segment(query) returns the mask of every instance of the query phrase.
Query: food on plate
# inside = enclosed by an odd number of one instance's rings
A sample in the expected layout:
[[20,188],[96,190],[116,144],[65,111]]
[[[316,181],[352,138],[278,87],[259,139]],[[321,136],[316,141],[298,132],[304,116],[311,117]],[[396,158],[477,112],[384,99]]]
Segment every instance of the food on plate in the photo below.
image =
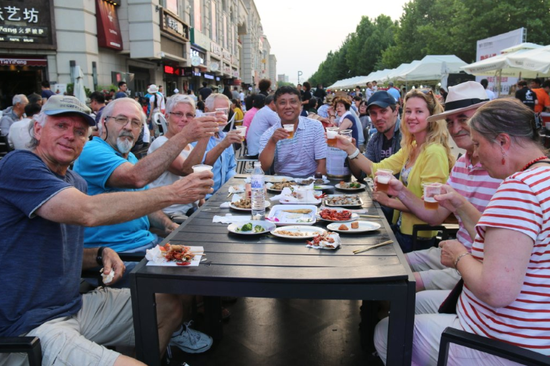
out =
[[352,222],[351,224],[351,228],[354,229],[358,229],[359,227],[359,222],[355,221],[357,222]]
[[337,246],[336,240],[334,238],[333,233],[327,231],[323,233],[315,236],[311,241],[306,241],[307,246],[320,247],[332,249],[336,248]]
[[329,196],[325,199],[325,203],[326,205],[335,206],[359,206],[362,204],[360,199],[358,196],[350,195],[335,195],[333,196]]
[[241,227],[236,229],[237,232],[251,232],[260,233],[266,230],[260,225],[255,225],[254,227],[252,223],[248,223],[246,224],[245,224]]
[[352,215],[351,211],[347,210],[324,209],[323,209],[320,213],[320,217],[323,219],[333,221],[345,221],[350,220]]
[[270,190],[281,191],[286,187],[290,187],[291,188],[296,185],[296,183],[292,181],[285,181],[281,182],[276,182],[272,184],[269,188]]
[[281,230],[277,230],[277,234],[282,235],[294,237],[305,236],[307,236],[311,234],[307,232],[296,231],[282,230]]
[[189,265],[196,254],[192,253],[189,246],[181,245],[172,245],[168,243],[163,246],[159,246],[160,249],[167,262],[173,261],[171,262],[176,262],[177,265]]
[[338,230],[349,230],[349,229],[345,224],[341,224],[338,228]]
[[348,189],[352,189],[361,188],[361,184],[358,182],[352,182],[346,183],[348,182],[341,181],[339,185],[340,188]]
[[312,210],[310,209],[290,209],[286,210],[283,210],[283,212],[291,213],[308,214],[312,212]]
[[251,199],[249,198],[244,198],[237,201],[235,201],[231,203],[234,207],[241,208],[250,209],[251,207]]

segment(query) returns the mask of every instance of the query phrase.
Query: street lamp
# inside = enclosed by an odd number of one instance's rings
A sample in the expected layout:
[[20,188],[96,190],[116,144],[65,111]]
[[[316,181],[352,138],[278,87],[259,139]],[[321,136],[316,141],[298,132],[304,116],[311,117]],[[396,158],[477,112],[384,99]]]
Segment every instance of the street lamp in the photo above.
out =
[[300,76],[303,75],[302,71],[298,71],[297,75],[298,73],[298,83],[296,84],[300,84]]

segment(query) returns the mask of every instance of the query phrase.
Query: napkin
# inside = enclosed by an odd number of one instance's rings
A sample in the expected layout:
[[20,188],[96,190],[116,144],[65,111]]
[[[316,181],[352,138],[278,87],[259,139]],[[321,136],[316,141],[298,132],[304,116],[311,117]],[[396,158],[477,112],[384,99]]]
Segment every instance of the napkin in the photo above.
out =
[[228,190],[229,193],[241,193],[245,191],[245,186],[243,185],[234,185],[229,187]]
[[[334,239],[334,243],[330,243],[327,241],[321,240],[319,244],[320,245],[315,245],[314,246],[313,241],[315,238],[310,241],[308,241],[306,247],[310,248],[319,249],[334,250],[339,248],[341,244],[341,240],[339,235],[340,234],[336,233],[329,232],[328,237]],[[327,245],[331,245],[333,247],[327,247]]]
[[315,193],[316,193],[313,189],[313,183],[307,186],[299,187],[294,188],[294,191],[287,187],[283,188],[280,194],[275,196],[271,198],[272,201],[281,200],[285,202],[292,202],[297,203],[304,202],[308,202],[310,203],[319,201],[315,197]]
[[215,215],[213,218],[213,223],[223,223],[228,224],[233,223],[250,222],[251,218],[250,215],[244,216],[234,216],[231,214],[227,214],[224,216]]

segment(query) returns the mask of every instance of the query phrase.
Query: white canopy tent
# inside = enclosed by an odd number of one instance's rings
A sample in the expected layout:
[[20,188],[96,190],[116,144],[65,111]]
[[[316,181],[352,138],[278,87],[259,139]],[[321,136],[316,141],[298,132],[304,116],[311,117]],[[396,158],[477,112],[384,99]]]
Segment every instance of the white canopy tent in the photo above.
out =
[[536,76],[550,76],[550,45],[546,46],[519,53],[517,52],[508,56],[507,61],[510,67],[515,67],[532,73],[536,73]]
[[414,66],[395,76],[395,80],[404,82],[415,81],[428,81],[441,80],[447,77],[449,73],[457,73],[461,71],[461,67],[467,64],[455,55],[427,55]]

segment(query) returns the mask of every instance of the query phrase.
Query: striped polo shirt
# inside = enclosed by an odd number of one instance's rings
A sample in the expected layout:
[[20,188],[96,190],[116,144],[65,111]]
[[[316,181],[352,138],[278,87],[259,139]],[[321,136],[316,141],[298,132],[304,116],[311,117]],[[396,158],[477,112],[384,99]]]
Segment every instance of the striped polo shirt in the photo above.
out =
[[[306,117],[300,116],[298,126],[293,138],[281,140],[277,142],[274,157],[274,169],[276,174],[297,177],[308,177],[312,176],[316,173],[317,165],[317,160],[325,159],[327,155],[327,144],[324,133],[324,128],[320,122]],[[261,153],[276,129],[281,128],[281,124],[276,124],[263,133],[260,139],[260,147],[259,152]]]
[[483,261],[484,255],[484,240],[487,227],[503,228],[523,233],[532,239],[534,244],[522,287],[517,299],[504,308],[494,308],[480,300],[465,286],[458,302],[457,311],[462,326],[466,331],[505,341],[546,355],[550,355],[550,229],[550,167],[543,166],[516,173],[505,179],[491,200],[476,227],[477,233],[472,249],[472,256],[478,260]]
[[[490,177],[487,171],[478,163],[473,166],[467,153],[457,160],[451,172],[447,183],[461,195],[467,199],[479,212],[483,212],[494,194],[503,180]],[[458,215],[459,229],[457,233],[457,239],[468,249],[470,249],[473,241],[465,227],[462,225],[462,221]]]

